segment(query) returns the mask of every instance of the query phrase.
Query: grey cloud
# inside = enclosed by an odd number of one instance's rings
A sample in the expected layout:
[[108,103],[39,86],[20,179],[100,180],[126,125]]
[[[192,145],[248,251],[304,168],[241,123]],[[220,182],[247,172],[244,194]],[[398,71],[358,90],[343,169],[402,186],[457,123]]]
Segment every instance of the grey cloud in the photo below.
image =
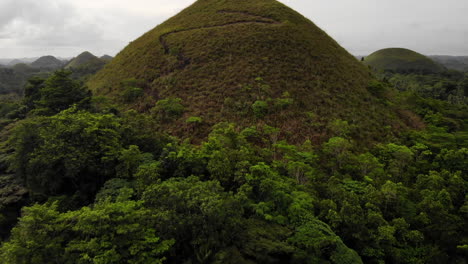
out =
[[16,47],[21,47],[25,50],[29,47],[33,48],[47,47],[51,50],[58,47],[67,46],[82,46],[91,43],[98,43],[101,41],[102,31],[97,23],[91,19],[86,19],[79,13],[75,10],[73,5],[65,1],[51,0],[2,0],[0,3],[0,39],[9,39],[14,40]]
[[[172,0],[170,9],[167,0],[105,0],[97,0],[98,8],[89,4],[93,0],[0,0],[0,57],[13,56],[39,56],[46,53],[63,56],[72,56],[86,49],[99,54],[107,53],[114,54],[136,38],[171,16],[170,11],[183,8],[188,4],[188,0]],[[382,48],[393,46],[406,47],[427,54],[441,54],[468,55],[468,30],[468,2],[464,0],[361,0],[357,1],[343,0],[318,0],[314,1],[296,0],[280,0],[303,14],[323,29],[353,54],[366,54]],[[144,12],[134,6],[140,6],[162,11],[160,12]]]

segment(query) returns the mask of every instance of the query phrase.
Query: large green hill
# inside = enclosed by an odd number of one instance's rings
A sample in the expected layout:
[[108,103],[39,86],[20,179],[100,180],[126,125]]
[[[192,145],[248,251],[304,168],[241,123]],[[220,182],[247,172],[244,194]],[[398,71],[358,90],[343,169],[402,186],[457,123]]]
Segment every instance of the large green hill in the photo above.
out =
[[390,71],[394,72],[405,73],[415,72],[416,73],[435,73],[443,71],[444,67],[435,62],[429,58],[421,54],[414,51],[402,48],[387,48],[375,52],[365,58],[365,64],[369,65],[374,68],[378,70]]
[[[145,96],[129,105],[141,111],[149,111],[159,99],[181,98],[186,113],[182,117],[165,125],[165,130],[186,138],[187,130],[198,136],[205,137],[212,124],[222,121],[232,121],[244,126],[264,124],[280,128],[286,138],[301,142],[305,139],[319,140],[327,134],[327,124],[336,119],[349,120],[358,126],[357,137],[369,137],[372,130],[373,137],[385,133],[384,128],[388,125],[399,126],[396,115],[368,91],[367,87],[372,78],[368,70],[324,32],[303,16],[277,1],[271,0],[239,1],[200,0],[178,14],[131,43],[122,51],[101,71],[87,83],[95,94],[108,95],[119,101],[128,88],[128,79],[136,79],[139,87],[143,89]],[[186,122],[189,117],[201,117],[204,123],[196,128]]]

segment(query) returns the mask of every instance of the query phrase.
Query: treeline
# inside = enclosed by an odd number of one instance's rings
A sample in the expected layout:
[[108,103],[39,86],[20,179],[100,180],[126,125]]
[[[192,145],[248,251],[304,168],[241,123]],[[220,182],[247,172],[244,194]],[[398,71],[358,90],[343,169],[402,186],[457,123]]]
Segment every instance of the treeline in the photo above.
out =
[[390,83],[396,88],[401,91],[409,91],[426,98],[435,99],[449,102],[452,104],[464,105],[468,104],[468,74],[453,70],[437,73],[423,74],[411,72],[406,74],[386,72],[379,75],[381,79]]

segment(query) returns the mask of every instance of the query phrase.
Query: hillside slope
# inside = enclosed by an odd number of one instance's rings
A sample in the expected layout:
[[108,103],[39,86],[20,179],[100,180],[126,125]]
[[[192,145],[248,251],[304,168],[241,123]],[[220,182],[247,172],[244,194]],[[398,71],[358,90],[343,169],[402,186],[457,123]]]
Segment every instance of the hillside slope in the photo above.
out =
[[[243,126],[267,124],[281,129],[283,137],[298,142],[308,139],[319,141],[328,135],[328,123],[336,119],[348,120],[357,127],[355,137],[362,138],[379,137],[387,133],[389,125],[396,127],[400,125],[395,113],[367,91],[367,87],[372,78],[368,70],[324,32],[303,16],[275,0],[237,1],[215,0],[200,0],[178,14],[131,43],[121,52],[101,71],[88,82],[88,86],[97,94],[110,96],[120,103],[129,79],[136,79],[145,96],[128,105],[141,111],[149,111],[159,99],[181,98],[185,111],[184,117],[164,124],[164,129],[182,137],[187,137],[188,132],[196,137],[205,137],[212,125],[221,121],[235,122]],[[203,124],[196,127],[186,123],[188,117],[202,117]]]

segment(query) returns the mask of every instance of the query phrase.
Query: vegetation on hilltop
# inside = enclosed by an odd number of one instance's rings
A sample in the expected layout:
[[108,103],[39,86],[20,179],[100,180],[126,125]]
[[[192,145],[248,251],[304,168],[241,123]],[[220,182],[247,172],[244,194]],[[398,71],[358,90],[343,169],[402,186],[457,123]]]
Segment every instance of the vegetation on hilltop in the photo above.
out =
[[414,51],[402,48],[387,48],[375,52],[365,58],[364,63],[368,65],[377,70],[389,71],[399,73],[438,73],[444,71],[444,67],[425,56]]

